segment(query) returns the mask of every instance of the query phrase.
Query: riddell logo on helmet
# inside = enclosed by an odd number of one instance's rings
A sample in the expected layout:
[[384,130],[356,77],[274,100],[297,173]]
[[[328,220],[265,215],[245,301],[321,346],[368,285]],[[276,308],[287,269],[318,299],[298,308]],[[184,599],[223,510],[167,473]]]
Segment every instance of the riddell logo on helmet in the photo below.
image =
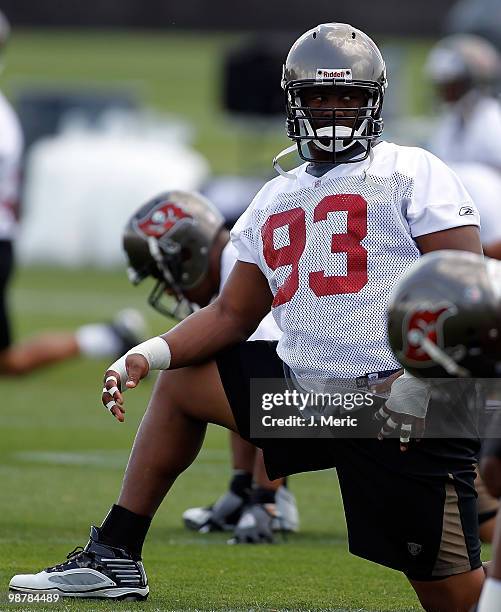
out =
[[433,359],[428,353],[424,345],[427,341],[444,349],[443,328],[445,320],[457,312],[456,308],[452,304],[446,303],[442,304],[428,307],[425,305],[418,309],[414,310],[407,314],[403,321],[402,327],[403,345],[402,356],[407,363],[411,362],[416,366],[420,365],[425,367],[430,365],[434,365]]
[[181,221],[186,221],[193,222],[193,216],[183,211],[185,210],[173,202],[162,202],[149,212],[148,215],[137,221],[137,227],[141,232],[147,236],[151,236],[155,238],[159,238],[172,229],[177,224]]
[[317,68],[316,73],[316,80],[321,81],[325,79],[327,80],[332,79],[336,80],[351,81],[352,79],[352,74],[351,69],[333,69]]

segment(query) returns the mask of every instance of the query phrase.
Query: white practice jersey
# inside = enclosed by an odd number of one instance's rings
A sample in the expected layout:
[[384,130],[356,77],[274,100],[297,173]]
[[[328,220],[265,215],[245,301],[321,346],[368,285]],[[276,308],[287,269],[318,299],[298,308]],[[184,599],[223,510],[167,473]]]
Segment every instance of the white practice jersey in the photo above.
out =
[[477,99],[464,121],[460,115],[461,105],[457,104],[441,117],[438,126],[429,145],[430,150],[436,155],[447,163],[460,162],[473,162],[485,164],[501,169],[501,105],[499,100],[487,97]]
[[267,278],[274,297],[272,312],[282,334],[278,346],[278,354],[300,381],[321,380],[333,377],[350,378],[368,373],[399,368],[387,341],[386,307],[392,290],[399,278],[421,255],[413,238],[462,225],[479,225],[479,216],[468,194],[455,174],[443,162],[424,150],[382,142],[374,147],[372,160],[338,165],[318,178],[307,173],[307,163],[293,170],[294,180],[279,176],[266,184],[234,227],[232,237],[240,260],[256,264]]
[[[258,327],[248,340],[279,340],[281,333],[273,317],[271,311],[261,322]],[[220,291],[227,280],[234,265],[238,258],[238,252],[231,242],[228,242],[221,254],[221,267],[220,276],[221,280],[220,287]]]
[[0,92],[0,240],[12,240],[15,236],[15,231],[17,226],[15,208],[18,204],[20,183],[20,168],[23,142],[21,128],[16,114],[4,96]]

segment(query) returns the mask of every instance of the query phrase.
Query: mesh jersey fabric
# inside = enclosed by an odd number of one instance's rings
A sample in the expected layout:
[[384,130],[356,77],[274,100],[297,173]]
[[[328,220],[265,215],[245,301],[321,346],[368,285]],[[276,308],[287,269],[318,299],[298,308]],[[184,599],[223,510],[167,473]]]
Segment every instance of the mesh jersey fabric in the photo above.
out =
[[420,256],[414,237],[463,225],[479,225],[479,216],[468,194],[455,174],[437,158],[424,150],[381,142],[375,147],[373,156],[362,162],[337,166],[319,178],[308,175],[305,163],[293,171],[295,179],[277,177],[265,185],[232,230],[232,238],[240,260],[256,264],[266,277],[274,296],[273,315],[282,333],[276,351],[300,381],[355,377],[370,372],[400,368],[388,344],[386,324],[386,307],[392,290],[399,278]]

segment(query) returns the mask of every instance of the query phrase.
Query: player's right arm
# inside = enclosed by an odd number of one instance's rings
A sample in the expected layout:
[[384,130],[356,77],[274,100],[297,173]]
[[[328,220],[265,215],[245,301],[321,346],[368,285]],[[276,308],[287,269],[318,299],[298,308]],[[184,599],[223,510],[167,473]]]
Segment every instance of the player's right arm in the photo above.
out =
[[146,376],[151,369],[164,369],[185,367],[208,360],[219,351],[228,346],[247,339],[257,327],[262,319],[270,310],[273,297],[266,279],[256,264],[237,261],[221,293],[213,303],[191,315],[168,332],[159,337],[153,338],[135,347],[109,367],[105,374],[105,383],[102,395],[102,402],[120,421],[124,420],[122,389],[136,387],[140,380]]
[[170,368],[184,367],[207,360],[220,350],[230,345],[247,339],[255,330],[266,314],[270,312],[273,297],[266,279],[256,264],[237,261],[229,277],[217,299],[211,304],[190,316],[162,337],[170,346],[172,357]]

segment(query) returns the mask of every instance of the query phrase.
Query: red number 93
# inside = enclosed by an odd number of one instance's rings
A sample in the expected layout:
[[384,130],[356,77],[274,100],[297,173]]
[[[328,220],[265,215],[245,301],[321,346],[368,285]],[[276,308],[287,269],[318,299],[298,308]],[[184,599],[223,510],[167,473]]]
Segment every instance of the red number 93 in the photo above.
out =
[[[330,253],[346,253],[347,261],[347,273],[343,275],[326,276],[323,270],[309,272],[308,284],[317,297],[359,292],[368,282],[367,263],[367,251],[361,244],[361,240],[367,236],[367,202],[362,196],[351,194],[340,194],[324,197],[314,209],[314,223],[327,220],[328,213],[345,211],[347,215],[347,232],[333,234],[330,247]],[[291,300],[299,287],[299,261],[306,247],[306,223],[304,210],[299,207],[271,215],[262,227],[263,252],[267,265],[273,270],[290,264],[292,270],[277,292],[273,301],[273,308]],[[289,244],[275,249],[274,238],[275,229],[288,226]]]

